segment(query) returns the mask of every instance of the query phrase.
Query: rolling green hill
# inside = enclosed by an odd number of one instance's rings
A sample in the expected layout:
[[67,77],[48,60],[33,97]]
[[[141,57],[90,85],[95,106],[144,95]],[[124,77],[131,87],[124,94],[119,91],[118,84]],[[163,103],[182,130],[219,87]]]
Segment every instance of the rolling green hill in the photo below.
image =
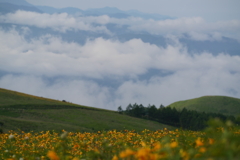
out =
[[201,112],[206,112],[219,113],[227,115],[231,115],[238,116],[240,115],[240,99],[230,97],[222,96],[206,96],[198,98],[183,101],[179,101],[171,104],[168,106],[174,108],[174,106],[177,110],[181,110],[184,108],[188,109],[189,110],[195,110]]
[[3,127],[3,131],[13,130],[34,131],[52,130],[59,131],[63,129],[70,131],[91,132],[102,130],[110,130],[114,129],[118,130],[122,130],[126,129],[139,131],[145,129],[155,130],[165,128],[173,129],[173,127],[155,122],[147,120],[132,117],[125,115],[120,114],[114,111],[107,110],[84,106],[79,105],[35,96],[13,91],[8,90],[0,88],[0,122],[4,123]]

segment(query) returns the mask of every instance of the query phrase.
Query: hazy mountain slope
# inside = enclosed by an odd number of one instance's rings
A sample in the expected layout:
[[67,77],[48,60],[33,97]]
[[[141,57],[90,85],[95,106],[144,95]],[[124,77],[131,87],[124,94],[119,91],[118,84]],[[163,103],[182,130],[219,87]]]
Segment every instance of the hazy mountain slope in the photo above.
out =
[[119,10],[118,8],[112,7],[96,8],[84,10],[82,10],[78,8],[70,7],[58,9],[53,7],[43,6],[36,6],[38,9],[46,13],[52,14],[55,13],[61,13],[65,12],[69,14],[75,15],[76,14],[80,14],[83,16],[97,16],[108,15],[109,17],[120,18],[136,17],[140,17],[144,19],[164,20],[167,19],[174,19],[173,17],[161,15],[159,14],[153,14],[145,13],[138,11],[134,10],[126,11]]
[[59,13],[58,12],[59,9],[53,7],[45,6],[36,6],[36,8],[37,8],[45,13],[51,14],[55,13]]
[[17,11],[17,10],[21,10],[35,12],[42,13],[42,11],[41,11],[35,7],[33,6],[16,5],[15,4],[7,3],[1,3],[0,1],[0,13],[5,14],[9,13],[13,13]]
[[224,37],[220,40],[216,41],[205,40],[207,41],[197,41],[186,38],[184,38],[180,39],[180,42],[188,47],[189,52],[193,53],[200,52],[209,52],[215,54],[213,55],[218,55],[219,53],[223,53],[231,55],[240,55],[240,43],[235,39]]
[[170,19],[174,19],[174,17],[172,17],[164,15],[157,14],[145,13],[140,12],[136,10],[128,10],[130,11],[126,11],[126,13],[134,17],[141,17],[145,19],[149,19],[160,20]]
[[24,0],[0,0],[0,4],[1,2],[6,3],[10,3],[16,5],[28,6],[33,7],[33,5]]
[[233,115],[235,116],[240,115],[240,99],[230,97],[222,96],[205,96],[203,97],[198,98],[182,101],[180,101],[170,104],[169,107],[175,107],[175,108],[180,110],[184,108],[188,109],[189,110],[194,110],[202,112],[208,112],[219,113],[229,115]]
[[110,130],[114,129],[121,130],[127,129],[140,131],[144,129],[149,129],[154,130],[161,129],[166,127],[170,129],[173,127],[155,122],[136,118],[120,114],[114,111],[105,110],[91,107],[87,107],[79,105],[72,104],[67,102],[63,102],[55,100],[38,97],[18,92],[8,90],[4,89],[0,89],[0,122],[4,122],[3,131],[14,130],[35,131],[50,130],[54,130],[59,131],[63,129],[70,131],[87,131]]

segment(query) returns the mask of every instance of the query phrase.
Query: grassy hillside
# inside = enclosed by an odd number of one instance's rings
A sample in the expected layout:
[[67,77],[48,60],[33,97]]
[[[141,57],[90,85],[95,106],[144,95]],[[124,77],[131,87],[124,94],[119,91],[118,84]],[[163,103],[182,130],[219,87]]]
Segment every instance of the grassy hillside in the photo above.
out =
[[9,90],[0,88],[0,107],[14,105],[30,105],[34,104],[41,105],[67,105],[65,104],[72,106],[84,107],[86,106],[82,106],[73,104],[60,101],[46,98],[35,96],[19,92]]
[[172,129],[173,127],[165,125],[155,122],[136,118],[125,115],[118,114],[117,112],[78,105],[70,103],[39,97],[0,88],[0,122],[4,122],[3,131],[11,130],[38,131],[48,130],[52,130],[59,131],[63,129],[70,131],[79,131],[83,132],[86,131],[91,132],[101,130],[111,130],[113,129],[122,130],[126,129],[131,130],[135,130],[139,131],[145,129],[149,129],[154,130],[161,129],[166,127]]
[[179,110],[183,109],[184,107],[189,110],[194,110],[202,112],[208,112],[219,113],[229,115],[239,116],[240,114],[240,99],[230,97],[222,96],[206,96],[198,98],[183,101],[179,101],[171,104],[169,106],[173,108],[174,107]]

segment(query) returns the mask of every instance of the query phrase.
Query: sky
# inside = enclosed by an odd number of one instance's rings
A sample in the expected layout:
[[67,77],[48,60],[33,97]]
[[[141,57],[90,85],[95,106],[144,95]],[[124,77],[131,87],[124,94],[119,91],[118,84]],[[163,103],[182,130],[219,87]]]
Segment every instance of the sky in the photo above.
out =
[[67,0],[69,1],[61,0],[26,0],[30,3],[36,5],[43,5],[50,6],[58,8],[71,7],[76,7],[81,9],[98,8],[109,6],[110,7],[116,7],[122,10],[133,10],[131,9],[137,10],[148,13],[157,13],[162,15],[166,15],[176,17],[201,17],[208,21],[220,21],[225,20],[240,19],[240,0],[120,0]]
[[[33,4],[60,7],[76,6],[82,9],[103,7],[108,6],[117,7],[124,10],[135,9],[146,12],[156,12],[162,14],[180,17],[175,19],[160,20],[144,19],[137,17],[131,17],[119,19],[104,15],[95,17],[73,16],[66,13],[54,14],[38,13],[22,11],[0,15],[0,87],[44,97],[67,101],[88,106],[116,110],[118,106],[126,107],[130,103],[136,103],[145,105],[154,104],[159,107],[161,103],[166,106],[174,102],[209,95],[222,95],[240,98],[240,54],[232,55],[224,51],[214,54],[208,51],[197,51],[191,52],[185,44],[179,40],[186,35],[190,40],[198,42],[218,42],[227,41],[226,37],[236,40],[240,43],[240,20],[237,8],[239,1],[229,1],[215,0],[191,1],[175,1],[178,5],[172,5],[173,1],[150,0],[144,6],[145,1],[138,0],[122,1],[83,1],[79,0],[59,1],[50,0],[46,1],[27,0]],[[80,37],[82,32],[100,35],[104,34],[111,37],[117,34],[107,29],[106,24],[115,24],[119,27],[127,25],[130,33],[147,32],[151,35],[165,37],[167,44],[163,47],[135,38],[124,41],[99,37],[93,38],[89,36],[84,44],[73,41],[67,41],[60,35],[66,35],[70,32]],[[36,37],[28,37],[36,30],[32,28],[39,29]],[[52,31],[48,33],[40,34],[43,29]],[[185,8],[191,6],[189,10]]]

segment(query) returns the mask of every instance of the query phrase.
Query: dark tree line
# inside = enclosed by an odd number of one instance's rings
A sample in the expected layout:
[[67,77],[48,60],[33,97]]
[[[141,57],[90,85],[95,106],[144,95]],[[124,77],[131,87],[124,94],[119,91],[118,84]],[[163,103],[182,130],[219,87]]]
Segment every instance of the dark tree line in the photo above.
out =
[[2,125],[3,127],[4,123],[2,122],[0,122],[0,133],[3,133]]
[[129,104],[126,108],[126,110],[122,110],[121,106],[119,107],[118,108],[118,112],[122,114],[124,114],[135,117],[147,119],[159,122],[165,124],[171,125],[176,127],[180,127],[184,129],[195,130],[201,130],[207,127],[207,121],[211,119],[212,118],[218,118],[223,121],[230,120],[235,123],[237,123],[237,122],[234,116],[227,116],[222,114],[214,113],[196,112],[198,111],[187,110],[185,107],[183,110],[179,111],[174,108],[169,107],[165,107],[162,105],[158,108],[154,105],[149,105],[148,107],[144,107],[141,103],[140,105],[136,104]]

